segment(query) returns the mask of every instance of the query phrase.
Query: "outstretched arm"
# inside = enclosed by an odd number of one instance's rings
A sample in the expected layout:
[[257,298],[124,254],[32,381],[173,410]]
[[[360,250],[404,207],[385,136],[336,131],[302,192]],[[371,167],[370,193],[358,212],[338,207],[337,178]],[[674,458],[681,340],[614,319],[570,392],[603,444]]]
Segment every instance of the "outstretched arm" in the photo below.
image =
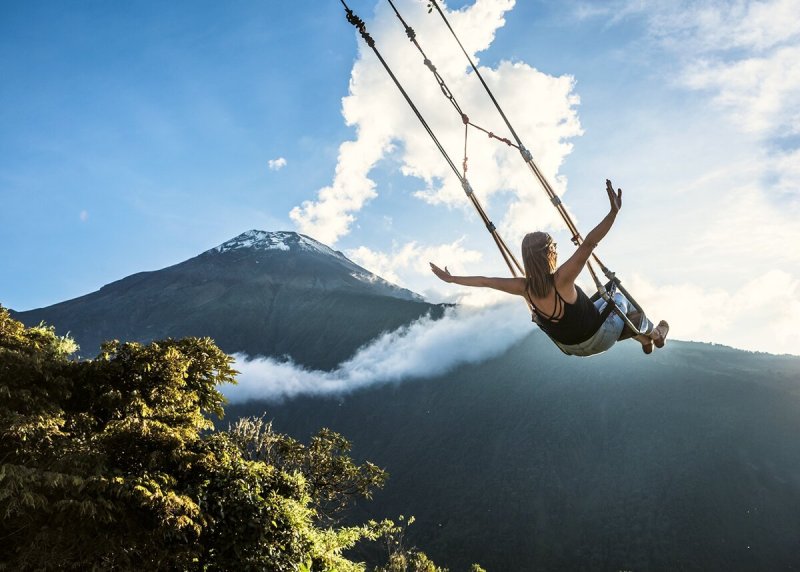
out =
[[525,282],[524,278],[507,278],[476,276],[457,276],[451,275],[447,268],[443,270],[432,263],[429,263],[432,271],[437,277],[446,282],[451,283],[474,287],[488,287],[511,294],[523,296],[525,289]]
[[572,256],[557,270],[556,275],[557,282],[561,285],[573,285],[597,245],[607,234],[611,228],[622,205],[622,189],[615,191],[610,181],[606,179],[606,188],[610,204],[610,211],[595,228],[590,231]]

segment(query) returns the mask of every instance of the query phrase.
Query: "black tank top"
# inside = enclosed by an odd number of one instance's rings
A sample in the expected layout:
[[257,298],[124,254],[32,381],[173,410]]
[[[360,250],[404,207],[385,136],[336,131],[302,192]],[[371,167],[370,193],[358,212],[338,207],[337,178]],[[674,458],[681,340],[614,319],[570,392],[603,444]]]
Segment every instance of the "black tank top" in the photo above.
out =
[[[555,288],[556,301],[553,313],[549,316],[541,312],[534,306],[534,318],[540,327],[553,339],[565,345],[572,345],[584,342],[597,332],[603,321],[603,317],[586,294],[576,284],[577,300],[571,304],[565,301]],[[563,307],[563,314],[561,318],[555,318],[559,313]]]

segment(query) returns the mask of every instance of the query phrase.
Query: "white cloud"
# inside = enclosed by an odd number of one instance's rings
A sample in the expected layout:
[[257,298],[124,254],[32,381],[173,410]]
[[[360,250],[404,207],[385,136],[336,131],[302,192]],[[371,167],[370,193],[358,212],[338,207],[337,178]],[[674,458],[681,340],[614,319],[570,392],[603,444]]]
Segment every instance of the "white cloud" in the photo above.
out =
[[774,185],[774,189],[785,195],[793,195],[800,199],[800,149],[796,149],[792,151],[775,154],[767,163],[767,175],[775,181]]
[[762,52],[797,40],[800,36],[797,14],[800,9],[799,0],[763,0],[691,1],[676,2],[664,0],[652,3],[637,3],[640,12],[649,13],[652,32],[674,47],[682,45],[684,49],[697,53],[726,52],[742,48],[751,51]]
[[308,370],[287,362],[266,358],[251,359],[243,355],[236,355],[235,367],[239,372],[238,385],[223,388],[225,395],[234,402],[256,399],[278,400],[303,394],[312,395],[324,395],[346,393],[368,385],[430,377],[442,374],[461,364],[478,363],[502,353],[533,329],[524,311],[524,303],[507,304],[479,310],[464,308],[449,310],[441,320],[423,318],[408,326],[381,336],[332,371]]
[[277,159],[272,159],[268,160],[268,165],[269,169],[273,171],[277,171],[285,167],[287,163],[286,159],[282,157],[278,157]]
[[719,288],[705,289],[689,283],[656,286],[636,276],[632,281],[632,291],[653,320],[666,319],[671,324],[670,337],[687,340],[719,343],[749,350],[776,353],[798,354],[796,339],[797,326],[800,321],[800,278],[782,270],[773,270],[761,275],[753,276],[746,282],[735,284],[723,284]]
[[364,246],[347,251],[347,257],[367,269],[385,279],[400,285],[413,288],[412,284],[420,275],[429,279],[430,273],[429,261],[443,266],[447,264],[452,273],[462,273],[468,264],[480,262],[483,256],[480,252],[463,248],[464,237],[447,244],[423,246],[414,241],[406,243],[401,246],[395,245],[390,253],[372,250]]
[[776,135],[788,135],[800,133],[800,44],[774,50],[763,56],[748,57],[732,61],[709,58],[699,59],[688,65],[684,73],[684,80],[687,86],[694,89],[712,90],[714,101],[731,113],[736,123],[744,130],[759,134]]
[[742,130],[766,136],[800,133],[800,17],[800,0],[771,0],[687,1],[677,2],[664,0],[650,3],[629,0],[624,3],[628,14],[643,14],[647,18],[651,34],[682,62],[682,82],[689,88],[711,91],[715,104],[730,112]]
[[490,257],[487,261],[482,252],[464,248],[465,237],[450,243],[425,246],[413,241],[400,245],[395,245],[390,252],[375,251],[363,246],[346,252],[350,259],[374,273],[390,281],[422,294],[427,300],[437,303],[453,303],[470,307],[486,307],[509,302],[510,297],[508,294],[487,288],[473,288],[442,282],[431,273],[429,261],[457,275],[493,275],[508,276],[508,271],[502,264],[502,259],[495,249],[490,250]]
[[[349,93],[343,100],[343,113],[347,124],[356,128],[356,139],[341,144],[333,184],[320,190],[315,200],[307,200],[289,214],[302,231],[330,244],[349,232],[357,213],[378,194],[369,173],[391,151],[404,175],[420,179],[424,185],[415,195],[429,203],[463,207],[468,204],[458,181],[404,101],[371,50],[359,40],[359,56],[352,69]],[[526,145],[530,148],[544,174],[561,189],[565,181],[555,179],[557,170],[572,147],[565,141],[581,132],[575,109],[578,101],[571,76],[551,77],[522,62],[501,62],[495,69],[481,65],[481,71]],[[513,200],[504,218],[514,242],[531,225],[542,227],[558,224],[553,208],[541,208],[547,200],[524,165],[517,151],[472,130],[469,141],[469,178],[484,206],[497,194],[509,193]],[[463,124],[416,52],[387,4],[379,3],[374,18],[367,25],[380,50],[453,159],[460,167],[463,148]],[[510,135],[473,73],[467,73],[467,63],[444,25],[415,0],[401,0],[397,5],[417,34],[418,40],[472,121],[504,136]],[[505,24],[504,14],[514,6],[513,0],[477,0],[471,5],[447,15],[475,61],[477,53],[489,47],[497,30]]]
[[647,23],[649,34],[677,60],[681,69],[679,82],[692,89],[709,91],[715,103],[730,113],[741,130],[765,136],[800,133],[800,17],[800,0],[655,0],[648,2],[640,0],[620,0],[600,5],[581,3],[572,11],[577,19],[604,17],[614,24],[633,16],[643,17]]

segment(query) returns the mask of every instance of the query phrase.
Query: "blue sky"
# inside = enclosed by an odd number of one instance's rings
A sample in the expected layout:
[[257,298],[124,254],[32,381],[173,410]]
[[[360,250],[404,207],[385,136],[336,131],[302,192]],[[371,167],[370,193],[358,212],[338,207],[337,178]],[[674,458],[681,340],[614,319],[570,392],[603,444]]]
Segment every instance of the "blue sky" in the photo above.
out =
[[[340,2],[130,2],[43,2],[0,5],[0,205],[0,303],[21,311],[81,295],[129,274],[175,264],[250,228],[303,231],[340,249],[367,268],[431,297],[484,305],[493,299],[435,283],[424,268],[429,257],[460,272],[503,274],[503,266],[476,217],[470,213],[442,161],[344,17]],[[676,336],[766,351],[798,353],[792,340],[800,314],[800,184],[800,5],[800,0],[676,2],[613,0],[608,2],[482,0],[448,3],[454,24],[496,87],[496,94],[585,233],[604,213],[603,181],[607,176],[625,189],[623,212],[600,252],[656,318],[669,318]],[[472,136],[469,171],[479,194],[512,245],[526,228],[549,228],[569,248],[556,218],[520,162]],[[386,58],[399,72],[458,160],[461,128],[384,2],[354,0],[349,4],[366,20]],[[500,133],[502,127],[436,19],[419,0],[397,2],[473,117]]]

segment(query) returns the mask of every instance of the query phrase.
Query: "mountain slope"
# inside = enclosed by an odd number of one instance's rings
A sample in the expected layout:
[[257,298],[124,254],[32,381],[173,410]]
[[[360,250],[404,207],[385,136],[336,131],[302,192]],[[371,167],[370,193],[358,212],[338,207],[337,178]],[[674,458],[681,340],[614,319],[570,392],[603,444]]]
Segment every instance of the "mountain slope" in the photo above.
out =
[[103,340],[113,339],[147,341],[168,337],[211,336],[224,351],[271,356],[289,356],[300,364],[315,368],[330,369],[351,355],[359,347],[386,330],[393,330],[426,314],[441,315],[443,306],[427,304],[416,294],[393,285],[361,268],[339,253],[306,236],[291,232],[268,232],[251,230],[189,260],[162,270],[139,273],[110,284],[93,293],[41,309],[13,313],[14,317],[29,326],[44,321],[55,326],[60,333],[70,332],[80,345],[82,355],[93,356]]
[[409,532],[409,542],[422,547],[435,560],[457,570],[479,561],[489,571],[572,570],[799,570],[800,562],[800,449],[795,442],[800,431],[800,358],[756,354],[705,344],[673,342],[653,356],[644,356],[636,343],[628,342],[591,359],[566,358],[542,335],[536,332],[498,358],[433,379],[376,387],[332,399],[306,398],[280,403],[252,403],[228,407],[228,419],[266,413],[277,429],[304,439],[323,425],[341,432],[353,441],[355,454],[386,468],[391,475],[386,487],[357,517],[414,513],[418,520]]

